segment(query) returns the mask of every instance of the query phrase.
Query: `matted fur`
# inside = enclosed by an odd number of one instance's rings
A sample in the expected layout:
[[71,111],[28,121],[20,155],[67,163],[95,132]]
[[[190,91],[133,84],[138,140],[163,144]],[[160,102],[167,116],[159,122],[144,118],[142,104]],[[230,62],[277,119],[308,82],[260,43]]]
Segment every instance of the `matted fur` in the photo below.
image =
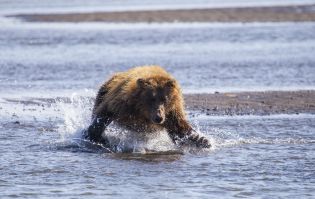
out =
[[[209,146],[208,140],[204,137],[201,137],[195,132],[187,121],[185,116],[183,96],[178,82],[160,66],[153,65],[149,66],[136,67],[124,72],[117,73],[101,86],[98,92],[92,114],[93,122],[88,130],[88,137],[92,140],[99,141],[102,132],[111,121],[115,121],[119,124],[140,132],[153,132],[159,130],[166,129],[172,139],[187,137],[187,139],[194,142],[198,145],[205,146]],[[150,94],[153,101],[151,105],[149,96]],[[153,119],[158,117],[158,123]],[[160,102],[154,104],[156,100]]]

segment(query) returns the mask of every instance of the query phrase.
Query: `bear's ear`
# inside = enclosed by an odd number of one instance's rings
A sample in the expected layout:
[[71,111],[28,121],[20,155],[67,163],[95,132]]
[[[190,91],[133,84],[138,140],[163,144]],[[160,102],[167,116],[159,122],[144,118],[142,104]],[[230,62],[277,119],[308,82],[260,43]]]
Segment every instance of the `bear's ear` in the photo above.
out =
[[150,83],[144,79],[140,78],[137,80],[137,83],[138,87],[143,88],[150,85]]
[[174,88],[175,86],[175,80],[172,79],[170,80],[166,83],[166,87],[170,88]]

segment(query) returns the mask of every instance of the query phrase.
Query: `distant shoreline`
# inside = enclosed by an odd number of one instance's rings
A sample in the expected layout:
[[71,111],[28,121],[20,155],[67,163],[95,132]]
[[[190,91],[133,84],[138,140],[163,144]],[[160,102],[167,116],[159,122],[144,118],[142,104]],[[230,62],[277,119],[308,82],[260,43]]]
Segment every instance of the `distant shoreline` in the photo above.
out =
[[62,14],[58,13],[44,14],[30,14],[10,15],[6,17],[13,17],[21,19],[25,21],[34,22],[72,22],[76,23],[83,22],[101,22],[124,23],[136,23],[145,22],[149,23],[178,22],[288,22],[315,21],[315,4],[310,5],[303,5],[281,6],[262,7],[216,8],[194,9],[161,10],[141,11],[121,11],[101,12],[79,13],[68,13]]
[[[188,111],[202,113],[208,115],[219,116],[232,115],[230,116],[239,115],[262,115],[289,114],[315,114],[315,90],[303,90],[299,91],[278,91],[252,92],[233,92],[196,94],[184,94],[185,106]],[[67,97],[45,98],[18,98],[4,97],[3,100],[10,103],[18,103],[26,105],[34,105],[43,106],[61,101],[68,103],[72,101]],[[93,102],[94,97],[87,97]]]
[[295,114],[306,113],[315,114],[315,90],[311,90],[307,91],[277,91],[255,92],[216,93],[214,94],[185,94],[186,109],[193,111],[200,111],[208,115],[261,115],[284,114]]

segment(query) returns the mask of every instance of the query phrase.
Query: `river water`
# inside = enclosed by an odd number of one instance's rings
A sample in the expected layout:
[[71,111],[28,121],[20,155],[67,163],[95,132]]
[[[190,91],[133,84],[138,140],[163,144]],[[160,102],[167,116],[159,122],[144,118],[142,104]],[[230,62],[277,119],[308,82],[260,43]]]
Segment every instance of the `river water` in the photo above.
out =
[[115,72],[125,70],[134,66],[149,64],[157,64],[164,67],[177,78],[186,92],[240,91],[245,90],[289,90],[314,89],[315,83],[315,55],[315,23],[255,23],[243,24],[239,23],[227,24],[205,24],[201,23],[189,24],[104,24],[100,23],[84,24],[59,24],[4,22],[0,28],[0,91],[4,94],[9,94],[13,85],[15,90],[19,88],[21,94],[28,90],[39,91],[45,89],[58,92],[62,90],[75,90],[84,88],[95,89]]
[[[70,99],[54,101],[48,98],[25,98],[15,101],[11,98],[2,99],[1,104],[0,148],[1,158],[0,194],[2,198],[79,198],[83,197],[94,198],[135,198],[139,197],[154,198],[212,198],[314,198],[315,171],[314,167],[315,157],[315,116],[306,114],[294,115],[248,116],[230,116],[214,117],[195,113],[190,115],[189,119],[198,130],[203,133],[210,139],[212,146],[211,150],[198,150],[194,148],[189,148],[184,150],[175,148],[164,136],[155,137],[153,142],[142,144],[136,142],[132,143],[135,150],[131,153],[111,153],[100,147],[84,142],[80,138],[80,130],[88,124],[92,101],[81,95],[73,95]],[[143,149],[157,150],[155,153],[145,153]]]
[[[306,114],[293,115],[247,116],[207,116],[197,112],[189,112],[189,119],[193,126],[210,139],[212,146],[211,150],[200,150],[193,148],[180,149],[170,143],[164,132],[152,137],[149,142],[134,142],[127,139],[125,143],[134,148],[134,153],[108,153],[108,149],[83,141],[79,134],[89,123],[93,99],[99,85],[114,73],[137,65],[150,64],[158,64],[163,66],[178,79],[185,93],[215,92],[253,90],[297,90],[314,89],[315,83],[315,23],[258,23],[206,24],[202,23],[186,24],[113,24],[91,23],[87,24],[27,23],[2,18],[0,31],[0,198],[102,198],[106,197],[115,198],[185,198],[314,198],[315,172],[315,116]],[[107,131],[125,138],[128,133],[112,125]],[[146,149],[156,151],[150,153]]]

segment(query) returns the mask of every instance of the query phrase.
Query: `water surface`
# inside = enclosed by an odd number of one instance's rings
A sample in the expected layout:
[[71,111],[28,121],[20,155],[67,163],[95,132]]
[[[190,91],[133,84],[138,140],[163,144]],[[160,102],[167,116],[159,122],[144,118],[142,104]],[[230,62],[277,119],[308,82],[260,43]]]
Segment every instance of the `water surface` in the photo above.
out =
[[314,55],[315,47],[315,23],[294,23],[206,24],[137,24],[133,25],[121,24],[59,24],[5,23],[0,28],[0,90],[4,94],[13,90],[25,91],[54,90],[58,92],[62,90],[95,89],[115,72],[126,70],[135,66],[149,64],[157,64],[166,68],[181,84],[185,92],[200,92],[254,90],[290,90],[313,89],[315,85],[315,59]]
[[[82,140],[80,132],[89,124],[93,99],[99,85],[117,71],[122,71],[137,65],[150,64],[158,64],[163,66],[178,79],[185,93],[198,92],[257,90],[291,90],[314,89],[315,83],[315,23],[310,23],[190,24],[104,24],[100,23],[82,24],[64,24],[26,23],[1,19],[0,30],[0,198],[84,198],[134,198],[138,197],[153,198],[236,198],[314,198],[315,170],[315,115],[232,116],[212,117],[195,112],[189,112],[188,118],[195,128],[209,138],[213,147],[209,150],[201,150],[191,147],[182,149],[171,144],[163,133],[153,138],[153,142],[143,143],[131,142],[135,149],[134,153],[110,153],[105,149]],[[21,1],[12,2],[0,1],[2,14],[9,9],[19,9],[28,10]],[[46,4],[41,5],[39,1],[27,1],[36,4],[42,11]],[[112,127],[110,132],[125,133]],[[148,153],[145,149],[155,149],[157,153]],[[64,7],[64,1],[60,1],[60,7]]]
[[120,198],[132,198],[142,196],[149,198],[164,198],[185,197],[202,198],[217,197],[232,198],[236,197],[275,198],[311,198],[315,196],[314,188],[315,171],[314,167],[315,155],[315,116],[306,114],[294,115],[214,117],[208,116],[198,113],[189,113],[189,119],[195,128],[206,135],[211,140],[212,150],[200,150],[193,148],[174,148],[170,151],[162,145],[166,142],[164,137],[158,137],[155,145],[147,144],[146,148],[155,148],[160,147],[161,151],[154,154],[145,152],[140,148],[144,146],[135,144],[135,152],[126,154],[122,153],[109,153],[101,147],[83,142],[80,138],[80,130],[89,123],[90,111],[93,101],[81,94],[76,94],[70,99],[53,102],[47,98],[24,99],[18,102],[11,98],[2,99],[1,104],[0,148],[1,154],[1,167],[0,186],[1,196],[5,198],[15,197],[28,198],[53,198],[57,197],[70,198],[78,197],[101,198],[105,197]]

